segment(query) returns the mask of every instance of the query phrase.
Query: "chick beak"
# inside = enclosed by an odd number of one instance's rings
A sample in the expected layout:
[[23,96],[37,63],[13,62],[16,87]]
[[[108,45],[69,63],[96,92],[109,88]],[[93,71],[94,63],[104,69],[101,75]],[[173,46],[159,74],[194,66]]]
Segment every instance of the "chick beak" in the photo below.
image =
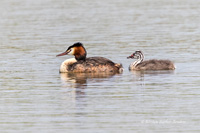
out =
[[134,57],[133,53],[132,55],[127,57],[127,59],[133,58]]

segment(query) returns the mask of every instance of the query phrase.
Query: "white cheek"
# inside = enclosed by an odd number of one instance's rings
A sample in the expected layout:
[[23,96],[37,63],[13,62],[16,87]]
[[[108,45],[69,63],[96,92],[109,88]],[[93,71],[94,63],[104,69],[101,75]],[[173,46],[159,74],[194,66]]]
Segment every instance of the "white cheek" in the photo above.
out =
[[71,51],[67,54],[71,55],[74,55],[74,48],[71,48]]

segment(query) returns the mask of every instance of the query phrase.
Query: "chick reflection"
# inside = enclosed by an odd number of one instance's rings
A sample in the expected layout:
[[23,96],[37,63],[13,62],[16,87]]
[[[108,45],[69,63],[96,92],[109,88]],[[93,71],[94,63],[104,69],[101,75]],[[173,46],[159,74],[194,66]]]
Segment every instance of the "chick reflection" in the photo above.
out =
[[151,78],[155,76],[164,77],[162,76],[166,77],[171,76],[169,75],[174,74],[174,71],[170,70],[163,70],[159,71],[131,71],[132,75],[133,73],[134,79],[134,80],[139,81],[145,81],[145,77],[151,77]]
[[163,74],[172,74],[175,72],[171,70],[165,70],[157,71],[153,71],[149,70],[151,71],[131,71],[134,75],[139,76],[140,76],[140,77],[145,75],[145,74],[153,76]]

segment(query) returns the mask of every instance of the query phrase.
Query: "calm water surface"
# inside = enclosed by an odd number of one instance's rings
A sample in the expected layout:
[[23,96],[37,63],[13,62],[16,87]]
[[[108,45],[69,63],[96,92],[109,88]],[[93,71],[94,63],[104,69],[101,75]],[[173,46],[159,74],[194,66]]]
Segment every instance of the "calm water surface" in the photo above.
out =
[[[105,1],[89,0],[85,1],[81,0],[74,1],[70,0],[66,1],[62,0],[17,0],[0,0],[0,70],[1,74],[0,81],[0,132],[7,132],[73,132],[156,132],[200,132],[200,87],[200,70],[199,72],[200,48],[200,2],[196,0],[145,0],[141,1],[135,0],[115,0]],[[67,49],[67,47],[77,41],[84,43],[89,56],[103,56],[112,60],[123,64],[124,68],[124,72],[118,75],[72,74],[59,74],[58,70],[62,61],[73,56],[56,57],[56,55]],[[146,59],[156,58],[157,59],[169,59],[176,63],[176,71],[140,72],[128,72],[128,66],[133,61],[125,58],[136,50],[141,50],[144,52]]]

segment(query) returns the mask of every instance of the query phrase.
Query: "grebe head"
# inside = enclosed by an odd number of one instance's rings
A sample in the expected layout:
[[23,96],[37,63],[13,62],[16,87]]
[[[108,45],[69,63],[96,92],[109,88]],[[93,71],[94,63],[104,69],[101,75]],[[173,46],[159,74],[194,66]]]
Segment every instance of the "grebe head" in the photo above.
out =
[[128,58],[135,59],[144,58],[143,55],[143,53],[139,50],[136,51],[131,55],[126,58],[130,59]]
[[138,50],[139,51],[136,51],[131,55],[126,58],[130,59],[128,58],[134,59],[138,59],[140,54],[141,52],[142,54],[142,52]]
[[73,45],[69,46],[67,50],[66,51],[62,53],[57,55],[57,56],[61,56],[71,54],[69,55],[74,55],[76,60],[85,60],[86,58],[87,53],[84,47],[83,48],[83,44],[79,42],[75,43]]
[[127,57],[127,59],[131,59],[129,58],[134,59],[135,53],[133,53],[133,54]]

